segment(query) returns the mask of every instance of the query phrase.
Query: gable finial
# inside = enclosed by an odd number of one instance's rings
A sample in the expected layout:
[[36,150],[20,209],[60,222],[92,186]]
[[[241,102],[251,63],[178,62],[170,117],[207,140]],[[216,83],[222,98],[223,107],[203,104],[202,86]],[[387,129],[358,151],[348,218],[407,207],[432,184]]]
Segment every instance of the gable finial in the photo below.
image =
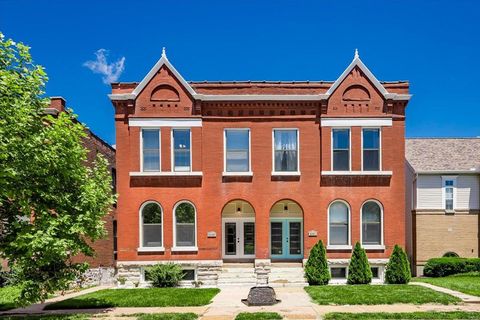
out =
[[354,58],[356,58],[354,59],[359,58],[359,56],[358,49],[355,49],[355,50]]
[[164,46],[162,49],[162,57],[165,57],[166,59],[166,49]]

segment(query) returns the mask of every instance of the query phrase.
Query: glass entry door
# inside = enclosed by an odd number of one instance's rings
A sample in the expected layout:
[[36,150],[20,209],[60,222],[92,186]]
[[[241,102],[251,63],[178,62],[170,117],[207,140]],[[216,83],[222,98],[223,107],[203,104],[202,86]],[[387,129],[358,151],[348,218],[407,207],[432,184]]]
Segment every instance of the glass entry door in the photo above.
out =
[[232,259],[255,258],[255,225],[254,218],[223,218],[223,227],[222,225],[223,233],[223,257],[226,259]]
[[303,258],[303,224],[301,219],[271,219],[270,226],[270,250],[272,259],[299,259]]

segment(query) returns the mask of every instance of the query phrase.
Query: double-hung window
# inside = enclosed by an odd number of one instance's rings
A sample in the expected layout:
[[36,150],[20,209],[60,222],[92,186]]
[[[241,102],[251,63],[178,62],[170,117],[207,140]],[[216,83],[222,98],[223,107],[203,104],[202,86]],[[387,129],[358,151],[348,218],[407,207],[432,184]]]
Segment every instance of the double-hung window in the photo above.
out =
[[225,129],[225,172],[250,172],[250,129]]
[[444,209],[447,211],[452,211],[454,210],[455,202],[455,197],[456,179],[451,177],[444,177],[442,178],[443,182],[443,189]]
[[363,171],[380,171],[380,129],[376,128],[364,128],[362,131],[362,146],[363,148],[362,153]]
[[148,172],[156,171],[160,171],[160,133],[159,129],[142,129],[141,135],[142,139],[142,170]]
[[274,172],[299,172],[298,144],[298,129],[275,129],[273,133],[274,139]]
[[350,129],[332,129],[332,151],[333,157],[332,166],[334,171],[350,171]]
[[172,134],[173,138],[173,171],[179,171],[183,172],[187,171],[191,171],[191,134],[190,129],[174,129]]

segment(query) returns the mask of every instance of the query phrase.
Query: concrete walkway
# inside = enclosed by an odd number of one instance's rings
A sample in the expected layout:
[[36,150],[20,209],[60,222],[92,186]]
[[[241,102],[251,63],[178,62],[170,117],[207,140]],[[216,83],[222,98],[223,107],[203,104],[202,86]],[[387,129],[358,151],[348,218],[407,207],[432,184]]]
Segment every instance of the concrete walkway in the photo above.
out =
[[[313,303],[302,287],[294,287],[276,288],[277,298],[282,301],[274,306],[256,307],[248,307],[240,301],[247,297],[250,287],[232,287],[222,288],[221,292],[215,297],[210,305],[197,307],[167,307],[133,308],[84,309],[80,310],[42,310],[46,304],[62,300],[107,288],[108,287],[96,287],[50,299],[44,304],[35,305],[22,309],[17,309],[8,311],[2,314],[64,314],[89,313],[94,317],[100,315],[111,319],[140,313],[194,313],[198,315],[200,320],[232,320],[239,312],[276,312],[280,314],[286,319],[321,319],[326,313],[337,312],[359,313],[364,312],[410,312],[433,311],[441,312],[456,311],[467,311],[480,312],[480,303],[465,303],[454,305],[422,304],[424,305],[404,304],[382,305],[344,305],[340,306],[330,305],[321,306]],[[460,297],[461,293],[447,289],[423,284],[413,283],[411,284],[425,286],[433,289]]]
[[456,297],[462,300],[463,302],[468,303],[480,303],[480,297],[475,296],[467,294],[457,291],[442,287],[422,282],[410,282],[411,285],[417,285],[429,288],[433,290],[451,295]]

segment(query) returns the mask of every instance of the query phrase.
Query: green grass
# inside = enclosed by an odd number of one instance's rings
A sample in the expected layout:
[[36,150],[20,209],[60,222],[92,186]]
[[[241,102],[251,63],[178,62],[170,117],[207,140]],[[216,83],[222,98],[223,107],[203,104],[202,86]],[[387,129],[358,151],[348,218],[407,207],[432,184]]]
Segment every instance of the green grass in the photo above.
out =
[[305,289],[310,296],[317,304],[324,305],[365,305],[386,304],[403,303],[422,304],[429,303],[448,304],[462,301],[455,297],[423,287],[412,285],[339,285],[331,286],[316,286],[306,287]]
[[478,296],[480,296],[480,272],[476,272],[472,273],[458,274],[445,277],[435,278],[414,278],[412,281],[424,282],[443,287],[468,294]]
[[[102,316],[87,314],[72,314],[68,315],[38,315],[20,316],[16,316],[2,317],[2,320],[77,320],[100,319],[98,320],[107,319]],[[199,319],[197,315],[193,313],[159,313],[157,314],[145,314],[123,315],[117,318],[125,317],[134,318],[138,320],[194,320]]]
[[282,316],[277,313],[273,312],[258,312],[254,313],[242,312],[244,313],[240,313],[236,316],[235,320],[281,320]]
[[71,309],[98,308],[123,307],[160,307],[183,306],[200,306],[209,304],[213,298],[220,290],[215,288],[209,289],[166,288],[151,288],[147,289],[106,289],[83,295],[55,303],[46,306],[46,310]]
[[453,312],[424,312],[402,313],[329,313],[324,316],[323,320],[352,320],[375,319],[480,319],[480,312],[467,312],[455,311]]
[[54,314],[56,315],[38,315],[18,316],[14,316],[2,317],[2,320],[85,320],[89,319],[93,316],[92,315],[82,314],[78,314],[60,315]]
[[19,296],[21,289],[17,287],[9,286],[11,287],[6,287],[0,288],[0,311],[2,311],[12,309],[16,307],[14,303],[14,300]]

